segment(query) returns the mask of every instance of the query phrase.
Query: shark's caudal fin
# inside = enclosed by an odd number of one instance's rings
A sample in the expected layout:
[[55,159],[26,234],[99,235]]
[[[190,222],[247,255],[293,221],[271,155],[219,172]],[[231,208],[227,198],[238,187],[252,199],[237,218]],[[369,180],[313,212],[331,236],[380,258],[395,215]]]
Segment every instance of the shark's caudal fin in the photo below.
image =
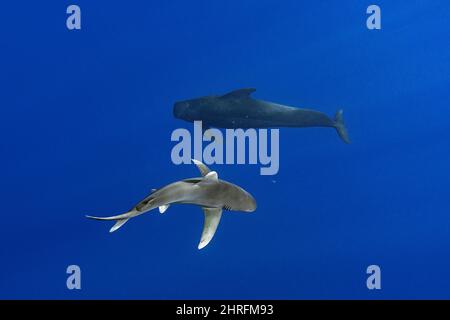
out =
[[90,219],[105,221],[109,221],[116,220],[115,224],[110,230],[111,233],[117,230],[127,222],[131,217],[135,216],[136,212],[136,211],[133,210],[126,213],[119,215],[107,217],[103,217],[87,216],[89,215],[85,216]]
[[111,233],[117,230],[129,220],[130,219],[123,219],[121,220],[117,220],[115,225],[111,228],[109,232]]
[[337,131],[338,134],[343,141],[348,144],[351,142],[348,135],[347,129],[346,129],[343,117],[343,111],[342,109],[338,111],[337,112],[335,116],[335,127]]

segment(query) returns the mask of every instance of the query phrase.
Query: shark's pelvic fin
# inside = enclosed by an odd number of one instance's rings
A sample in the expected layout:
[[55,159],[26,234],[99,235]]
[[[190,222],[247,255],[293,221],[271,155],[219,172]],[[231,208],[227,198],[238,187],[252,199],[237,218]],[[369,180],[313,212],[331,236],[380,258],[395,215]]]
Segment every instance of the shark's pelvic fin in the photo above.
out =
[[162,214],[168,209],[170,205],[168,204],[164,205],[163,205],[159,207],[159,212]]
[[196,165],[200,172],[202,176],[204,176],[208,174],[211,170],[204,164],[202,162],[195,159],[191,159],[194,164]]
[[221,218],[222,212],[222,208],[207,208],[203,207],[204,217],[204,225],[202,234],[200,242],[197,249],[202,249],[210,242],[214,235],[219,224]]

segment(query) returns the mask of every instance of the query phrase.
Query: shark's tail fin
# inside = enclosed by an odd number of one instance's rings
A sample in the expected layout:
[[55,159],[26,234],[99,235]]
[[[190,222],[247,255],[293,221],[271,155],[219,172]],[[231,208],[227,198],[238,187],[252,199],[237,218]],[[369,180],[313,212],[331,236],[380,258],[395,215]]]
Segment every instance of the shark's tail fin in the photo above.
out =
[[129,219],[123,219],[119,220],[116,220],[116,222],[112,228],[111,228],[109,232],[111,233],[117,230],[126,223]]
[[119,215],[108,217],[104,217],[86,216],[87,218],[97,220],[108,221],[115,220],[116,222],[114,225],[110,230],[111,233],[117,230],[122,226],[132,217],[136,215],[136,211],[133,210],[126,213]]
[[335,127],[337,131],[338,134],[343,141],[348,144],[351,142],[348,135],[347,129],[346,129],[343,117],[343,111],[342,109],[338,111],[337,112],[335,116]]

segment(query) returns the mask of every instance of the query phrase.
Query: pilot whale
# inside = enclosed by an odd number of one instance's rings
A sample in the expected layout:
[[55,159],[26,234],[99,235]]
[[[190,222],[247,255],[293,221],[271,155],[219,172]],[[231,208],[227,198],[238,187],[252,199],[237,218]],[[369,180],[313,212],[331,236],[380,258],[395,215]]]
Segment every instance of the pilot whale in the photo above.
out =
[[246,88],[233,91],[221,96],[209,96],[177,102],[174,105],[173,112],[175,117],[190,122],[197,121],[201,121],[205,127],[230,128],[259,128],[282,127],[330,127],[335,128],[341,139],[346,143],[351,143],[344,122],[342,110],[338,110],[333,120],[325,114],[315,110],[296,108],[266,101],[254,99],[250,95],[257,90],[253,88]]
[[210,242],[214,235],[219,224],[222,214],[222,210],[228,210],[248,212],[252,212],[256,210],[256,201],[247,191],[236,185],[226,181],[218,179],[218,173],[211,170],[201,162],[193,159],[193,161],[200,171],[202,177],[186,179],[172,183],[161,188],[152,190],[151,194],[141,201],[129,211],[123,214],[107,217],[85,216],[88,218],[98,220],[116,221],[115,225],[109,231],[114,232],[122,226],[130,219],[147,212],[158,207],[160,213],[164,213],[171,204],[194,204],[202,207],[204,214],[204,223],[202,235],[197,249],[202,249]]

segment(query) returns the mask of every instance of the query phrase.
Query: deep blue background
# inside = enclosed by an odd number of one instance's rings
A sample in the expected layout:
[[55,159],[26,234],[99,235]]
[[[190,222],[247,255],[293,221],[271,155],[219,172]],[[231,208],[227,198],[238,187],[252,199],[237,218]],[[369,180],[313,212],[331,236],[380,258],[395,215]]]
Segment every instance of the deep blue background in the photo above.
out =
[[[450,116],[450,1],[376,1],[382,10],[382,31],[369,31],[366,27],[366,8],[372,1],[241,0],[237,1],[78,1],[2,2],[0,17],[0,168],[1,226],[0,239],[0,298],[371,298],[450,298],[450,206],[449,202]],[[173,101],[251,86],[258,88],[255,97],[301,107],[310,107],[332,114],[342,106],[353,145],[344,145],[332,129],[281,129],[280,173],[275,176],[259,176],[259,166],[212,165],[222,178],[237,183],[255,195],[259,208],[254,214],[226,213],[212,243],[202,251],[196,249],[204,220],[200,208],[173,205],[164,216],[154,212],[131,221],[115,234],[108,234],[111,224],[86,220],[84,214],[109,215],[124,212],[154,188],[176,180],[199,175],[193,165],[173,166],[170,157],[172,129],[191,126],[172,117]],[[68,31],[65,25],[66,7],[75,2],[82,9],[82,31]],[[366,267],[372,263],[382,266],[382,291],[369,291],[366,287]],[[82,290],[67,291],[65,269],[71,263],[82,268]]]

